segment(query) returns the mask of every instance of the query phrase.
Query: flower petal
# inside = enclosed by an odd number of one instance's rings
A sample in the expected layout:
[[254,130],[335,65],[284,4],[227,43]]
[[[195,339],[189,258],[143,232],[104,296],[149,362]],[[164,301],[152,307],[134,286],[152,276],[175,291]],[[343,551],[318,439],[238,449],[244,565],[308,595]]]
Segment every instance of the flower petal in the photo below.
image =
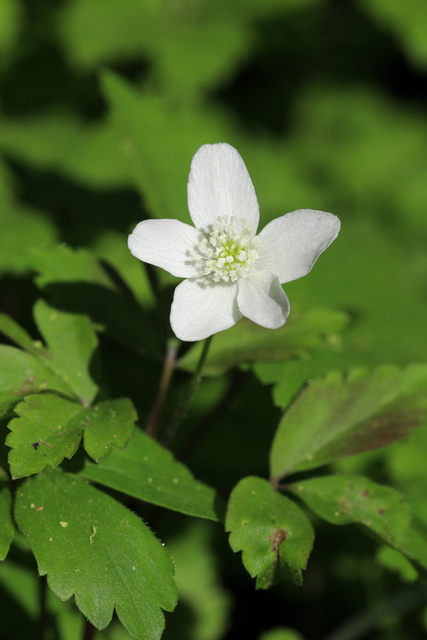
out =
[[239,309],[243,315],[258,324],[266,328],[275,329],[280,327],[285,323],[290,311],[290,304],[287,297],[282,288],[277,277],[270,273],[257,271],[246,278],[239,281],[239,290],[237,300]]
[[289,213],[270,222],[258,235],[260,242],[259,257],[255,267],[262,271],[268,271],[277,275],[281,284],[303,277],[310,271],[318,257],[332,242],[338,235],[340,228],[340,221],[335,215],[325,212],[307,209],[303,209]]
[[254,187],[246,167],[239,153],[233,147],[226,143],[218,143],[213,145],[207,144],[199,148],[192,160],[188,183],[188,205],[190,214],[196,228],[203,230],[216,223],[219,216],[233,216],[236,227],[239,231],[243,220],[252,228],[255,236],[259,221],[259,207]]
[[187,341],[195,341],[204,339],[215,333],[229,328],[235,324],[242,316],[237,307],[237,284],[221,284],[207,285],[197,280],[184,280],[175,290],[170,317],[172,329],[179,339]]
[[199,272],[192,256],[194,248],[198,243],[200,234],[195,228],[180,221],[172,219],[145,220],[138,224],[128,239],[128,246],[132,254],[139,259],[150,264],[161,267],[173,275],[179,277],[197,277]]

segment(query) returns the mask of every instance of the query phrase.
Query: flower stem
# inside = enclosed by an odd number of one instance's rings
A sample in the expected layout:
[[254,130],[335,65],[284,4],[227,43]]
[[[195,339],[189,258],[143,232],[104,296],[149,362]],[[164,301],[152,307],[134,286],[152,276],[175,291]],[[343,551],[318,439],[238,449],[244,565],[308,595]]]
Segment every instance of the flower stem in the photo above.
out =
[[154,439],[156,439],[158,432],[160,419],[162,412],[165,400],[170,383],[176,364],[176,356],[178,349],[178,344],[176,340],[172,339],[167,344],[166,352],[162,374],[156,399],[147,420],[146,433]]
[[96,630],[94,626],[88,621],[90,620],[85,620],[85,625],[83,631],[83,640],[92,640]]
[[183,419],[185,419],[189,406],[200,383],[202,376],[202,372],[208,353],[213,336],[209,336],[205,341],[195,370],[193,374],[186,392],[179,406],[174,415],[164,438],[163,443],[165,446],[169,445]]

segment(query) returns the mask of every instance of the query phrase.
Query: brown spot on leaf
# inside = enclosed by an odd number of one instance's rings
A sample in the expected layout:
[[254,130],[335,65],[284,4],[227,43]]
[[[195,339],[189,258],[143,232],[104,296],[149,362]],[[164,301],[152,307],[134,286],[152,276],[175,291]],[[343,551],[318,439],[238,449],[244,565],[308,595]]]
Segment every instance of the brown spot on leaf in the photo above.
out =
[[286,540],[289,534],[285,529],[279,528],[274,531],[269,538],[272,543],[271,548],[275,556],[275,564],[278,564],[280,560],[279,555],[279,548],[282,542]]

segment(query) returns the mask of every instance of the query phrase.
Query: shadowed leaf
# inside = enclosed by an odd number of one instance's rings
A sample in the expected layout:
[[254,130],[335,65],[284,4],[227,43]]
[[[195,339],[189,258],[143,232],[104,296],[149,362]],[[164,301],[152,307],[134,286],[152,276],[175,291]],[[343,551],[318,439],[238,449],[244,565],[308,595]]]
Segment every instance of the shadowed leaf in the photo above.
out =
[[386,445],[407,434],[414,428],[422,424],[427,410],[427,365],[413,365],[401,370],[393,366],[382,366],[370,373],[356,369],[344,380],[340,374],[330,374],[326,379],[316,381],[305,389],[285,414],[279,425],[270,453],[271,476],[277,480],[295,470],[317,467],[337,459]]

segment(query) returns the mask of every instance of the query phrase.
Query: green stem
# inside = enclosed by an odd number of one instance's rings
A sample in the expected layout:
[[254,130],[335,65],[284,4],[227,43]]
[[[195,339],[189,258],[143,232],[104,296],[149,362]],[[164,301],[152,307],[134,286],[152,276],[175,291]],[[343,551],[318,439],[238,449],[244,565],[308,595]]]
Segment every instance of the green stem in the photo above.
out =
[[189,406],[200,383],[202,376],[202,372],[208,353],[213,336],[210,336],[205,340],[196,369],[193,374],[186,392],[177,410],[165,435],[163,443],[165,446],[169,445],[182,421],[186,416]]
[[147,420],[146,433],[153,438],[156,439],[158,432],[160,419],[167,393],[176,364],[176,357],[178,349],[178,342],[174,339],[168,342],[165,357],[163,370],[157,395],[155,402],[151,410]]

